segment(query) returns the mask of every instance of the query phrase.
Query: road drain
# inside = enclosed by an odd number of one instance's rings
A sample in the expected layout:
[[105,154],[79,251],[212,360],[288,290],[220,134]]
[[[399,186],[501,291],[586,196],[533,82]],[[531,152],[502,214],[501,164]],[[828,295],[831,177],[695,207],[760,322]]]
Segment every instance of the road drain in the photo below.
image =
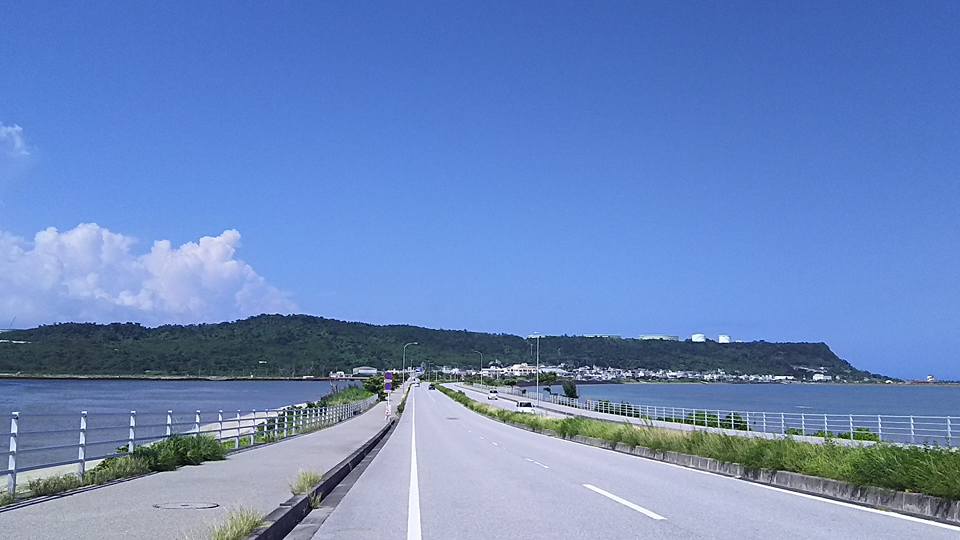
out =
[[160,509],[185,510],[210,509],[219,507],[219,505],[215,503],[197,502],[175,502],[173,503],[168,503],[154,504],[153,507]]

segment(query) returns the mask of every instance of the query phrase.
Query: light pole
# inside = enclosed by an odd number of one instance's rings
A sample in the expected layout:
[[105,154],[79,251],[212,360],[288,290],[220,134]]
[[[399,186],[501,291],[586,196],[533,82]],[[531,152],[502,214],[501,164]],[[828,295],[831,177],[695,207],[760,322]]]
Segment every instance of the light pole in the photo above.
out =
[[541,336],[538,332],[528,336],[528,339],[536,339],[536,380],[537,406],[539,410],[540,404],[540,398],[539,375],[539,358],[540,340]]
[[418,342],[411,342],[407,343],[403,346],[402,353],[402,368],[401,372],[402,374],[403,380],[401,384],[406,381],[405,360],[405,352],[407,347],[411,345],[418,345]]
[[483,353],[479,351],[476,350],[472,351],[480,355],[480,384],[482,387],[482,379],[483,359]]

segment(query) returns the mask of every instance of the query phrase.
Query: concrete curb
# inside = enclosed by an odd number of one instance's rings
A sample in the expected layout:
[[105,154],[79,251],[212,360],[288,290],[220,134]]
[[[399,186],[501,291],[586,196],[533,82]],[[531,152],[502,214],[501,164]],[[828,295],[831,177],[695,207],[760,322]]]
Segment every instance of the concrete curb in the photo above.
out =
[[293,496],[267,515],[264,519],[265,524],[252,533],[246,540],[279,540],[287,536],[311,511],[310,501],[311,497],[318,496],[322,498],[329,494],[363,459],[389,432],[396,423],[396,419],[392,419],[381,430],[359,448],[342,461],[323,474],[324,480],[308,494],[300,496]]
[[727,463],[715,459],[669,451],[659,451],[644,447],[633,447],[620,443],[613,444],[609,441],[576,435],[570,438],[565,438],[550,430],[536,431],[525,425],[502,422],[513,427],[582,444],[672,464],[765,485],[867,507],[909,515],[953,525],[960,525],[960,502],[917,493],[911,493],[876,487],[854,485],[846,482],[790,472],[765,469],[748,469],[737,463]]

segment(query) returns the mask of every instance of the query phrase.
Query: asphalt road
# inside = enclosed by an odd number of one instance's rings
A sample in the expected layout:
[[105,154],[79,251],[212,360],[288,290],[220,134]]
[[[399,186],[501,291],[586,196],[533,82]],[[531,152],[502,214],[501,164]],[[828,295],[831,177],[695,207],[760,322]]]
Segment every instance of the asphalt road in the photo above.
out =
[[526,540],[567,538],[722,539],[955,539],[960,537],[960,528],[798,494],[535,434],[501,424],[472,412],[425,385],[412,390],[405,413],[389,441],[314,537],[318,539],[465,539],[522,538]]

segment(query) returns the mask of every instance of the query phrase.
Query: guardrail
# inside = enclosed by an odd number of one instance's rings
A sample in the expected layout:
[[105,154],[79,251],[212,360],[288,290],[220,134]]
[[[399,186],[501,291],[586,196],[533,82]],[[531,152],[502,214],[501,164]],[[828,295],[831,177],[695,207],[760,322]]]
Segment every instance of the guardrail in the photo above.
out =
[[[600,413],[695,426],[778,434],[783,436],[794,435],[885,442],[913,445],[959,446],[957,439],[960,417],[951,416],[829,414],[750,411],[644,405],[604,400],[576,399],[545,393],[539,398],[544,402]],[[498,391],[517,396],[528,396],[522,390],[512,387],[496,387]]]
[[[270,442],[337,423],[366,411],[377,403],[377,395],[361,401],[330,407],[317,407],[312,404],[263,410],[207,411],[196,410],[190,413],[158,412],[101,413],[59,414],[24,414],[12,412],[9,418],[9,432],[0,434],[8,443],[6,449],[0,448],[0,459],[6,455],[7,468],[0,471],[0,478],[7,476],[6,491],[11,494],[16,492],[18,474],[47,468],[77,465],[76,473],[82,478],[86,471],[87,462],[126,455],[140,446],[148,445],[176,436],[211,436],[224,443],[233,443],[233,449]],[[23,430],[33,422],[45,429]]]

